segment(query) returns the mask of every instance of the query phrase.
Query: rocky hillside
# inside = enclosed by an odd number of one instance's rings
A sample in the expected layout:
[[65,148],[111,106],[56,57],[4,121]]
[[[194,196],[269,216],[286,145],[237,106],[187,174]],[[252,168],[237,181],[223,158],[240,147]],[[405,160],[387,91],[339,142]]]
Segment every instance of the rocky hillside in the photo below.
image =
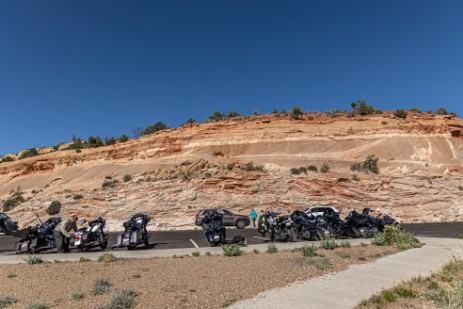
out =
[[[63,214],[75,213],[90,218],[104,213],[111,229],[121,229],[121,222],[137,212],[151,213],[154,219],[151,228],[176,229],[192,228],[193,219],[198,210],[207,207],[225,207],[235,212],[248,213],[252,207],[259,209],[302,209],[315,205],[333,205],[342,209],[361,209],[366,206],[379,209],[407,222],[463,220],[463,120],[452,116],[442,116],[419,113],[409,113],[406,119],[395,118],[390,112],[379,115],[349,117],[347,113],[333,119],[329,114],[304,114],[299,121],[286,116],[264,115],[188,126],[159,132],[149,136],[110,146],[74,151],[54,151],[38,156],[0,164],[0,198],[3,202],[21,195],[23,201],[8,212],[24,226],[36,223],[36,214],[46,219],[46,210],[51,201],[61,201]],[[378,157],[379,174],[351,171],[352,164],[363,162],[369,154]],[[291,173],[291,168],[315,166],[319,170],[324,163],[330,168],[326,173],[302,170],[300,174]]]

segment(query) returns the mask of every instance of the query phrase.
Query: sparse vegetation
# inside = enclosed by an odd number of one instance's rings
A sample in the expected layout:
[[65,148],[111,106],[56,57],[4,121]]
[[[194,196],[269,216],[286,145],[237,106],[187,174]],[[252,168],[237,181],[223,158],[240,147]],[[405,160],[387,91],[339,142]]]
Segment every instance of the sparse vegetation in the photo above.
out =
[[409,232],[402,231],[396,227],[392,226],[386,226],[383,232],[376,235],[372,240],[372,244],[379,246],[386,246],[390,245],[402,250],[413,248],[419,248],[423,246],[421,242]]
[[301,170],[300,172],[299,168],[291,168],[290,172],[292,173],[290,174],[297,175],[301,174]]
[[77,194],[73,196],[74,201],[75,200],[79,200],[83,198],[83,195],[79,194]]
[[128,141],[129,139],[130,138],[126,135],[125,134],[121,135],[118,139],[118,142],[123,143]]
[[242,167],[241,166],[241,170],[248,171],[263,171],[264,169],[262,165],[259,165],[255,166],[253,162],[249,162]]
[[113,188],[117,186],[119,182],[120,181],[113,179],[109,179],[111,180],[105,180],[102,184],[102,188],[104,189],[109,188]]
[[155,124],[144,129],[142,133],[143,136],[150,135],[157,132],[168,129],[169,127],[165,124],[161,122],[160,122],[155,123]]
[[32,255],[28,255],[28,256],[25,260],[27,264],[32,265],[39,264],[43,263],[43,259],[39,256]]
[[71,297],[72,300],[81,300],[85,298],[85,293],[80,292],[76,292],[72,294]]
[[312,165],[307,168],[309,170],[307,171],[318,172],[318,168],[315,166]]
[[18,158],[19,159],[21,160],[22,159],[39,155],[39,153],[37,149],[35,148],[30,148],[30,149],[23,151]]
[[351,170],[354,171],[362,172],[367,173],[371,172],[377,174],[379,173],[378,161],[379,159],[374,155],[370,155],[361,163],[355,163],[351,165]]
[[396,116],[398,118],[404,119],[406,118],[408,113],[406,113],[408,112],[402,109],[399,109],[394,112],[394,116]]
[[23,195],[16,195],[12,197],[7,199],[8,200],[3,201],[2,206],[4,212],[7,212],[13,209],[20,204],[26,200],[21,196]]
[[224,119],[225,115],[222,113],[217,111],[215,112],[210,116],[209,115],[209,120],[212,122],[216,122]]
[[117,260],[116,256],[110,251],[107,251],[98,257],[97,261],[100,262],[107,263],[116,262]]
[[255,254],[259,254],[261,252],[257,249],[253,249],[253,253]]
[[327,164],[323,164],[321,168],[320,167],[320,172],[325,173],[327,173],[330,169],[330,168]]
[[324,270],[328,269],[332,267],[332,262],[329,258],[325,257],[316,258],[314,257],[309,257],[306,262],[307,264],[315,267],[320,270]]
[[192,251],[192,256],[195,257],[199,257],[200,256],[200,252],[198,251],[194,251],[193,253]]
[[10,162],[15,161],[13,160],[15,159],[10,156],[7,156],[3,157],[0,161],[0,163]]
[[80,257],[79,262],[88,262],[92,260],[89,259],[84,257]]
[[52,201],[45,212],[49,215],[55,215],[59,213],[61,209],[61,202],[59,201]]
[[229,245],[225,245],[222,247],[224,254],[224,256],[238,256],[242,254],[242,252],[239,245],[234,244],[227,244]]
[[311,257],[316,256],[317,247],[313,245],[310,246],[304,245],[302,247],[302,255],[306,257]]
[[127,174],[128,175],[124,175],[123,178],[123,182],[128,182],[132,180],[132,176]]
[[5,308],[16,303],[17,301],[17,299],[13,297],[9,296],[2,296],[4,297],[0,297],[0,308]]
[[333,250],[337,248],[338,246],[334,238],[327,238],[320,240],[320,247],[326,250]]
[[397,300],[397,296],[395,295],[393,291],[389,290],[385,290],[384,292],[383,290],[382,297],[388,302],[395,302]]
[[352,180],[356,181],[360,181],[360,179],[358,175],[356,174],[352,174]]
[[294,119],[299,119],[304,113],[300,107],[296,106],[292,108],[291,117]]
[[235,164],[233,163],[229,163],[228,165],[227,163],[226,169],[229,171],[233,170],[235,166]]
[[109,292],[112,286],[112,284],[108,281],[104,279],[98,279],[94,284],[92,289],[91,292],[92,295],[101,295]]
[[273,244],[269,244],[267,249],[267,253],[271,254],[279,252],[278,251],[278,249],[276,245],[272,243]]
[[340,246],[343,248],[350,248],[351,246],[351,242],[349,241],[341,241]]
[[35,304],[30,304],[25,307],[25,309],[46,309],[50,308],[49,306],[41,303],[33,303]]

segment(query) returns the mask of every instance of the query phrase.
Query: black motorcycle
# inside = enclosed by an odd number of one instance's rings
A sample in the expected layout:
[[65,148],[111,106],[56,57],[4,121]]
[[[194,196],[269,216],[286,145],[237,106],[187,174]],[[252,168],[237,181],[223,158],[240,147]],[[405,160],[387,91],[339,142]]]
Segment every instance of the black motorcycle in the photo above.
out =
[[247,242],[244,236],[238,235],[234,236],[232,240],[226,240],[226,229],[222,225],[222,219],[223,215],[216,213],[209,213],[203,220],[202,225],[205,230],[205,235],[208,242],[211,246],[215,246],[231,244],[246,245]]
[[15,242],[14,250],[18,253],[26,252],[33,253],[47,250],[56,248],[56,242],[54,236],[54,231],[56,227],[61,221],[61,217],[53,217],[40,224],[15,233],[18,237],[20,233],[23,235],[20,240]]
[[331,228],[322,217],[316,217],[305,214],[307,213],[297,210],[291,214],[291,218],[295,225],[296,234],[298,238],[308,240],[318,240],[333,237],[333,232]]
[[71,238],[71,245],[76,246],[79,250],[84,251],[97,247],[99,247],[103,250],[107,248],[108,242],[108,235],[104,231],[105,224],[105,220],[100,216],[98,219],[88,222],[86,220],[82,220],[81,223],[88,223],[88,227],[80,228],[78,232],[73,235],[75,236]]
[[18,225],[17,221],[12,220],[8,215],[2,212],[0,212],[0,232],[2,232],[7,235],[10,235],[18,230]]
[[265,237],[267,233],[268,233],[272,242],[274,242],[278,233],[278,229],[277,218],[278,213],[277,213],[270,211],[265,211],[267,212],[262,211],[263,213],[260,217],[258,221],[258,226],[257,231],[263,236],[261,237]]
[[277,225],[277,238],[284,241],[291,241],[291,242],[295,241],[295,231],[294,233],[295,224],[292,220],[290,215],[280,215],[282,216],[278,216],[276,221]]
[[345,223],[340,217],[339,213],[333,213],[335,214],[330,214],[323,216],[326,221],[331,227],[334,233],[335,238],[357,238],[361,237],[361,235],[357,228],[351,224],[354,222]]
[[149,246],[149,234],[147,230],[147,225],[152,218],[148,215],[140,214],[136,214],[129,220],[123,223],[124,231],[122,234],[117,236],[117,243],[111,247],[125,247],[129,250],[133,249],[139,245],[144,244],[145,248]]
[[378,220],[368,214],[374,211],[369,208],[364,208],[361,215],[354,210],[350,212],[346,220],[346,224],[353,229],[357,229],[358,233],[359,233],[360,237],[366,238],[370,238],[379,233],[380,231]]

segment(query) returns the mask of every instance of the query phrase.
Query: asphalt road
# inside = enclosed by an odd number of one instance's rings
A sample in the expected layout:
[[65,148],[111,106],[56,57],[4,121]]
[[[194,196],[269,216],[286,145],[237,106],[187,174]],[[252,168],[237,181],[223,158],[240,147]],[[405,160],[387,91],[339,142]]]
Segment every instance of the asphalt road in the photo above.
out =
[[[151,237],[150,240],[151,246],[146,248],[140,245],[139,250],[182,248],[209,247],[209,245],[206,240],[203,230],[192,230],[188,231],[168,231],[150,232]],[[403,224],[402,227],[406,230],[411,232],[418,236],[458,238],[463,234],[463,222],[451,222],[449,223],[432,223],[410,224]],[[262,237],[255,229],[249,228],[243,230],[239,230],[235,228],[227,228],[227,239],[231,239],[234,235],[242,235],[247,238],[248,244],[260,244],[270,241]],[[0,236],[0,254],[11,254],[14,244],[17,239],[11,236]],[[109,233],[109,241],[110,245],[114,244],[118,233]],[[116,248],[113,250],[128,250],[124,248]],[[50,250],[52,253],[54,250]]]

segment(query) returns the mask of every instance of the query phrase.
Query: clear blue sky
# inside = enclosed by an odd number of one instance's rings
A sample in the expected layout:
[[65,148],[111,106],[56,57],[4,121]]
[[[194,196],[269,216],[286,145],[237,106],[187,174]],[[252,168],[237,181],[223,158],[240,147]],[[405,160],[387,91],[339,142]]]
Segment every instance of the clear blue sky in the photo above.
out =
[[263,112],[299,106],[306,110],[348,109],[352,100],[363,99],[377,108],[390,109],[417,107],[424,110],[444,107],[463,116],[463,1],[389,0],[251,1],[200,0],[182,1],[52,1],[0,0],[0,154],[15,152],[28,148],[54,145],[71,139],[71,135],[86,138],[90,135],[131,135],[133,127],[147,126],[159,121],[175,127],[191,118],[202,121],[215,111],[227,112],[233,110],[249,114],[256,110]]

